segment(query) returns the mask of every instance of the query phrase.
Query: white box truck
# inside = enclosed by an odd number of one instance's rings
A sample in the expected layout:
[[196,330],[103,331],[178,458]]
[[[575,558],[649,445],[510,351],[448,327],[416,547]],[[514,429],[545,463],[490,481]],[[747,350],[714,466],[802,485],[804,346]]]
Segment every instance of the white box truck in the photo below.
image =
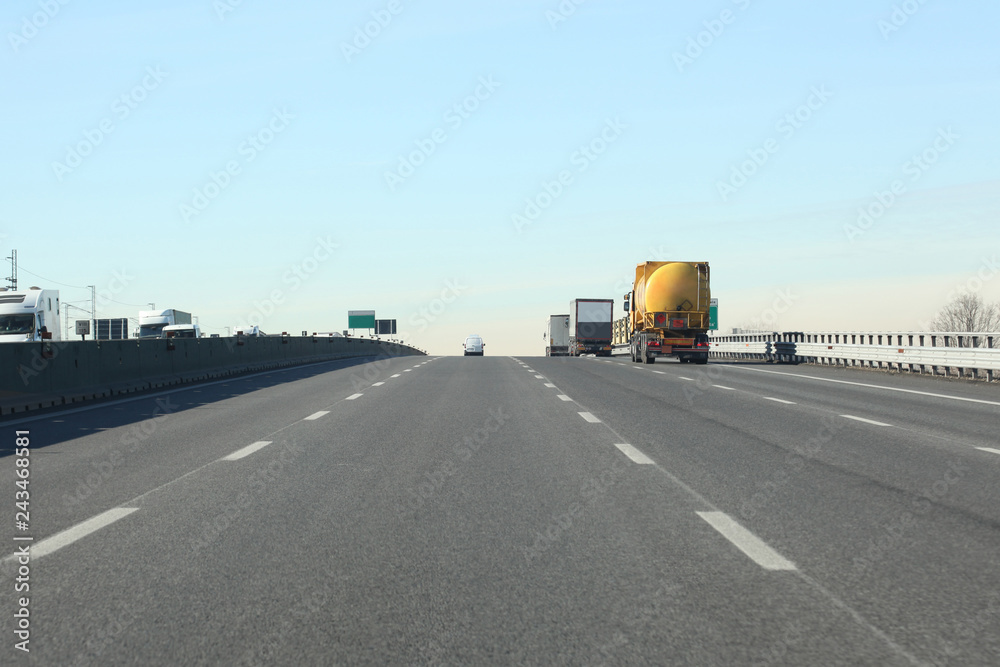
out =
[[162,338],[164,328],[168,326],[187,324],[192,324],[192,317],[190,313],[173,309],[164,309],[166,310],[139,311],[139,325],[138,338]]
[[576,299],[570,302],[570,321],[569,325],[570,333],[569,353],[573,356],[590,353],[600,356],[610,356],[612,348],[612,331],[613,299]]
[[22,342],[48,340],[61,340],[59,290],[46,290],[36,287],[32,287],[25,291],[16,291],[4,290],[0,291],[0,342]]
[[548,319],[546,331],[544,335],[546,344],[545,352],[545,356],[565,356],[569,355],[570,323],[570,317],[567,313],[563,315],[550,315]]

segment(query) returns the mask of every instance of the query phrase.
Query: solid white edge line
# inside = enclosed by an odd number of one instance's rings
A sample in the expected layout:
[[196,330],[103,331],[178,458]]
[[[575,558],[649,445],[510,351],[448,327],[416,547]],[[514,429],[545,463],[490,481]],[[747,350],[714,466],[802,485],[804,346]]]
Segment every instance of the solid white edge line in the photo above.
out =
[[304,420],[316,420],[324,416],[330,412],[328,411],[318,411],[304,418]]
[[782,399],[770,397],[762,397],[767,400],[780,403],[790,405],[796,405],[796,402],[789,401]]
[[783,375],[800,378],[879,389],[934,397],[955,400],[1000,406],[1000,402],[977,399],[899,388],[856,382],[832,379],[785,372],[746,367],[735,364],[725,364],[729,367],[740,370],[750,371]]
[[718,511],[708,512],[699,511],[695,513],[752,560],[763,568],[769,570],[797,570],[795,564],[786,559],[760,539],[723,512]]
[[642,452],[630,444],[623,443],[614,445],[635,463],[645,465],[651,465],[655,462]]
[[350,396],[346,397],[345,401],[346,400],[354,400],[364,395],[361,393],[355,393]]
[[866,423],[879,426],[892,426],[889,424],[851,415],[840,415],[841,417]]
[[270,441],[258,441],[234,452],[222,458],[225,461],[234,461],[245,457],[273,443]]
[[563,401],[571,401],[574,399],[571,399],[568,395],[560,394],[556,397]]
[[587,421],[591,423],[600,423],[600,419],[595,416],[589,412],[579,412],[578,414]]
[[976,447],[976,449],[983,451],[992,453],[996,454],[1000,454],[1000,449],[996,449],[987,447]]
[[[105,512],[32,545],[30,549],[30,554],[33,559],[43,557],[75,542],[100,529],[125,517],[139,509],[118,507]],[[9,559],[16,556],[8,556]]]

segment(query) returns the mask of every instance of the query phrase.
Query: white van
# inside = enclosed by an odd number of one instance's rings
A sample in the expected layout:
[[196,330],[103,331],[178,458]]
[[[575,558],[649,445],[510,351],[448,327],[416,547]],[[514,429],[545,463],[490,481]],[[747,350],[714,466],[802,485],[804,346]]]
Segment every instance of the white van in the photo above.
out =
[[483,356],[485,344],[480,335],[474,334],[467,337],[463,346],[465,356]]

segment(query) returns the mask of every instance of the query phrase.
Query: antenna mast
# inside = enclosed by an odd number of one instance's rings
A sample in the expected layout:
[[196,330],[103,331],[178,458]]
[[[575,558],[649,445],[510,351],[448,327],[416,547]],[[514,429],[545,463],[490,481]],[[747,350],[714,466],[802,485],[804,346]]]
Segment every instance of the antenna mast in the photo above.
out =
[[12,255],[6,259],[11,260],[11,276],[5,280],[10,284],[11,291],[17,291],[17,250],[12,248]]

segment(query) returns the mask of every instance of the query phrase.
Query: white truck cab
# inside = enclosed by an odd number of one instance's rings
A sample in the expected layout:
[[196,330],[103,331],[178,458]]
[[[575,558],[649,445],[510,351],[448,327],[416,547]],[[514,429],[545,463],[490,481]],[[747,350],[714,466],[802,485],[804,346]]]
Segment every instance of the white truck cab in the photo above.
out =
[[179,324],[177,325],[169,325],[162,327],[162,338],[201,338],[200,326],[196,324]]
[[49,340],[61,340],[59,297],[59,290],[44,290],[35,286],[25,291],[0,290],[0,342],[19,342]]

